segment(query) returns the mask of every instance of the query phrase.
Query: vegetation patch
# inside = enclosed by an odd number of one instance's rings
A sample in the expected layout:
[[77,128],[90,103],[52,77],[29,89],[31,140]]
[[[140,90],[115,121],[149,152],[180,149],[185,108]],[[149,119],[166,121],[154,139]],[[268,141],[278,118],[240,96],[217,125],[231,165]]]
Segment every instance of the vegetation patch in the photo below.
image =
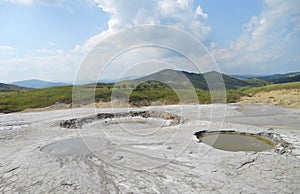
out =
[[[82,86],[84,90],[79,94],[75,94],[83,102],[110,102],[112,99],[112,91],[114,99],[128,99],[131,106],[139,107],[141,106],[158,105],[183,104],[196,103],[194,98],[196,95],[199,104],[207,104],[212,103],[211,95],[210,91],[196,87],[191,89],[188,89],[178,83],[164,83],[157,81],[139,81],[136,80],[132,81],[124,81],[116,83],[98,83],[95,88],[94,84]],[[0,113],[8,113],[22,111],[31,108],[42,108],[50,106],[56,103],[72,104],[72,96],[73,86],[60,86],[62,87],[57,87],[42,89],[30,89],[7,92],[0,92]],[[234,80],[234,84],[228,84],[232,86],[226,90],[226,102],[229,103],[235,103],[240,101],[242,97],[250,97],[260,92],[266,92],[287,89],[300,89],[300,82],[296,82],[279,84],[274,84],[256,87],[250,86],[242,86],[246,83]],[[91,92],[95,95],[95,99],[89,100]],[[231,78],[229,75],[226,79],[227,84]],[[234,87],[239,84],[242,87]],[[226,103],[221,100],[222,101],[216,103]],[[198,77],[195,75],[190,75],[193,77]]]

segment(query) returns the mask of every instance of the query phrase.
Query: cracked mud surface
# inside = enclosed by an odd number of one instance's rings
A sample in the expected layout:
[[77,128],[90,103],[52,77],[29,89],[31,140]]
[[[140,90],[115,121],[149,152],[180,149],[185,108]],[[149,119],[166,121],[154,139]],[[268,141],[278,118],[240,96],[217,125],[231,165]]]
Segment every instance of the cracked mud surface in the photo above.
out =
[[[1,115],[0,120],[0,193],[166,193],[300,193],[300,175],[300,110],[292,110],[264,105],[248,106],[234,104],[227,106],[226,117],[222,129],[253,133],[270,132],[269,126],[275,126],[271,132],[280,134],[282,139],[292,144],[293,148],[290,153],[278,154],[274,150],[256,153],[252,152],[230,152],[217,150],[197,141],[193,134],[201,130],[215,130],[219,125],[215,122],[209,122],[211,105],[200,106],[201,115],[197,116],[195,106],[188,105],[182,106],[167,106],[163,109],[159,107],[152,107],[157,111],[164,111],[178,115],[186,120],[183,124],[179,122],[175,125],[163,125],[163,120],[147,118],[136,118],[132,121],[125,118],[101,120],[86,123],[77,128],[69,128],[61,127],[59,123],[72,120],[74,116],[71,110],[61,110],[38,113],[20,113]],[[94,115],[94,109],[81,109],[75,118],[85,118]],[[111,109],[101,109],[98,113],[112,113]],[[249,123],[255,116],[255,111],[260,115],[255,122]],[[182,107],[188,111],[180,114]],[[116,109],[121,114],[125,109]],[[142,111],[136,108],[131,111]],[[137,128],[135,122],[140,122]],[[150,126],[148,122],[156,124]],[[120,125],[114,124],[120,121]]]

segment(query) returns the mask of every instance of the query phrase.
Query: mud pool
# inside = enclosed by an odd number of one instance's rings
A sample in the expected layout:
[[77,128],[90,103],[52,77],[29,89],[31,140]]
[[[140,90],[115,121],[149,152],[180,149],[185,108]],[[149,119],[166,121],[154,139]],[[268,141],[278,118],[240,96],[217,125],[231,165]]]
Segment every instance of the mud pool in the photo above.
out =
[[221,133],[219,134],[213,134],[207,135],[201,138],[201,142],[220,150],[231,151],[249,151],[258,152],[270,150],[274,149],[274,142],[271,141],[266,139],[258,138],[254,136],[247,135],[243,135],[226,133]]

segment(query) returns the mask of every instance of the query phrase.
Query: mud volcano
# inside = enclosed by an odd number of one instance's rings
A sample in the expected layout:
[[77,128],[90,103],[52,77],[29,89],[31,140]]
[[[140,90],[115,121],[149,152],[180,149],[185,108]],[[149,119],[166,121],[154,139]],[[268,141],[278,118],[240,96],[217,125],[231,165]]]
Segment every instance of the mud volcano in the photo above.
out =
[[[81,118],[76,118],[64,121],[60,123],[60,126],[64,128],[82,128],[83,125],[89,124],[94,122],[105,121],[105,123],[115,124],[115,120],[119,123],[125,123],[136,122],[136,124],[149,124],[149,121],[144,120],[146,119],[162,119],[165,121],[167,121],[164,126],[178,125],[179,124],[184,122],[183,118],[175,114],[170,113],[161,111],[129,111],[131,112],[117,113],[99,113],[95,115]],[[139,122],[137,120],[133,121],[132,119],[136,119],[137,118],[142,118],[143,120]],[[158,122],[160,126],[162,123]],[[154,123],[154,121],[153,120],[150,122]],[[127,119],[130,118],[129,120]],[[126,120],[121,120],[124,119]]]
[[[115,113],[98,113],[98,114],[85,117],[77,118],[62,121],[58,124],[61,128],[74,129],[79,129],[87,131],[90,129],[105,129],[107,135],[111,131],[117,132],[120,131],[127,133],[126,128],[135,128],[128,132],[132,134],[126,134],[126,137],[138,137],[138,135],[150,134],[152,128],[158,128],[163,130],[164,127],[179,125],[185,121],[179,116],[175,114],[170,113],[161,111],[129,111],[131,112]],[[108,150],[112,149],[109,141],[106,136],[101,133],[98,135],[92,135],[86,134],[86,136],[82,136],[77,138],[67,139],[60,140],[44,146],[40,150],[40,151],[54,155],[84,155],[96,152],[102,153]],[[120,137],[124,137],[121,134]]]
[[272,133],[268,133],[264,132],[255,134],[253,133],[248,133],[233,131],[200,131],[193,134],[198,138],[200,142],[213,147],[220,150],[236,152],[237,151],[249,151],[260,152],[275,149],[276,152],[281,154],[289,151],[293,148],[291,144],[283,140],[279,134]]

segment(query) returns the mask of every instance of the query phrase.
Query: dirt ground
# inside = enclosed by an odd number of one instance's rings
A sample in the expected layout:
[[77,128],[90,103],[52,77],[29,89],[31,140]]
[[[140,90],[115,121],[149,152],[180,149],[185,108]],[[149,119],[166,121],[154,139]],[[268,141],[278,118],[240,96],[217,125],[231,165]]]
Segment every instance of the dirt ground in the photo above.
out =
[[256,94],[251,97],[242,97],[240,103],[267,103],[273,105],[282,106],[292,108],[300,108],[300,89],[286,89],[282,90],[279,90],[267,92],[260,92]]

